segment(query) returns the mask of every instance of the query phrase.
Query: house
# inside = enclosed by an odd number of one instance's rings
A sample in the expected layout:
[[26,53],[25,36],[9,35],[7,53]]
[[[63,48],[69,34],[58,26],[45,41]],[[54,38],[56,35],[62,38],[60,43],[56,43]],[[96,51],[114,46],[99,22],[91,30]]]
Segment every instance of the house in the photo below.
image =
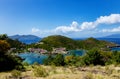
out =
[[40,48],[28,48],[28,51],[33,52],[35,52],[43,54],[47,52],[48,51]]
[[63,54],[67,53],[66,48],[53,48],[53,49],[52,53],[55,54]]

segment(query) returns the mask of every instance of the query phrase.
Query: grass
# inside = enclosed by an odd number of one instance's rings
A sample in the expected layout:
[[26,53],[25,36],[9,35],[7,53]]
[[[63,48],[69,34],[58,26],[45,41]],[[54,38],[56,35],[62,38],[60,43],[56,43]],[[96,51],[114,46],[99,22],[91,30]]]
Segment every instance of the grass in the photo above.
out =
[[[35,65],[34,66],[32,65],[27,67],[26,65],[26,71],[21,73],[21,77],[24,77],[26,79],[120,79],[120,66],[109,65],[107,66],[97,66],[81,67],[70,67],[72,66],[68,67],[61,67],[51,66]],[[35,67],[39,67],[38,68],[42,67],[44,71],[45,68],[45,72],[49,74],[45,76],[36,77],[34,74],[34,71]],[[11,75],[12,71],[8,72],[1,72],[0,75],[0,79],[9,79],[9,76],[13,76]]]

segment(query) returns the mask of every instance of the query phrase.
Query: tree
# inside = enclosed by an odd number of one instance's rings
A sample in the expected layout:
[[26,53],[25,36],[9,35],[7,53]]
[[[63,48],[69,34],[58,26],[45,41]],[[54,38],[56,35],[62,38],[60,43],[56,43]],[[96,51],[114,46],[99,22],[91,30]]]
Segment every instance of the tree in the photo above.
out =
[[14,69],[14,68],[18,69],[22,69],[23,67],[21,64],[21,60],[22,62],[21,58],[17,57],[18,56],[13,56],[9,54],[6,54],[8,50],[10,47],[9,43],[8,43],[4,40],[0,40],[0,71],[4,71]]
[[92,50],[88,52],[87,52],[85,56],[84,55],[83,60],[86,64],[87,65],[93,64],[94,65],[104,65],[105,63],[103,59],[103,57],[100,53],[100,52],[96,50]]
[[53,59],[52,55],[49,55],[48,58],[44,59],[43,62],[45,65],[51,65],[53,61],[54,57]]
[[4,40],[0,40],[0,55],[6,54],[6,53],[10,47],[11,46],[7,43],[8,42]]
[[65,64],[64,60],[64,56],[61,54],[56,54],[58,55],[54,58],[53,63],[57,66],[64,66]]
[[46,65],[50,65],[63,66],[65,65],[64,58],[65,57],[61,54],[57,54],[55,57],[50,55],[49,57],[44,60],[44,64]]
[[120,63],[120,52],[116,51],[114,52],[113,53],[113,57],[112,58],[114,62],[119,63]]
[[8,38],[7,34],[1,34],[0,37],[1,40],[4,40]]

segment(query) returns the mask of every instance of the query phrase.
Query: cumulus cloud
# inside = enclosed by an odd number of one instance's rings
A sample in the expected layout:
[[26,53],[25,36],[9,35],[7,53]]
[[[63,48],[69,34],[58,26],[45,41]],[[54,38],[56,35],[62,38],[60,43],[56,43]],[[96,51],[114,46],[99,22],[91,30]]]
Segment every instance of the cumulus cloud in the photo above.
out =
[[115,28],[109,29],[104,29],[100,31],[102,32],[120,32],[120,26]]
[[96,21],[92,22],[83,22],[80,27],[82,29],[80,30],[92,29],[96,28],[98,25],[103,24],[111,24],[120,23],[120,14],[112,14],[108,16],[100,16],[99,19],[98,17]]
[[32,28],[32,33],[35,33],[41,31],[37,28]]
[[110,24],[119,23],[120,21],[120,14],[112,14],[109,16],[99,16],[101,17],[97,19],[96,22],[98,24]]
[[84,30],[88,30],[93,29],[97,26],[93,23],[95,22],[83,22],[80,27],[80,31]]
[[61,32],[65,33],[70,32],[75,32],[79,31],[79,27],[78,29],[79,24],[75,21],[74,20],[70,26],[59,26],[53,30],[56,32]]

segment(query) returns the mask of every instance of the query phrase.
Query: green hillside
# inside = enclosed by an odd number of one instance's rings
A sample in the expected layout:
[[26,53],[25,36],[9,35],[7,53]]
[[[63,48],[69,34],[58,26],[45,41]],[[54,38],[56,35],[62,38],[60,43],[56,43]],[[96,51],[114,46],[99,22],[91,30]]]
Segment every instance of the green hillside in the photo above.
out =
[[107,46],[115,46],[116,44],[110,42],[98,40],[94,38],[91,37],[85,40],[82,40],[78,41],[79,45],[80,48],[85,49],[89,49],[87,50],[95,48],[102,49],[106,49]]
[[64,36],[58,35],[52,35],[54,36],[49,36],[42,39],[41,42],[43,42],[43,45],[41,46],[45,46],[49,48],[54,47],[66,47],[66,49],[75,49],[79,46],[77,46],[77,42],[76,41]]
[[[115,44],[105,41],[101,41],[94,38],[89,38],[85,40],[77,40],[77,41],[67,37],[59,35],[51,35],[53,36],[49,36],[44,38],[37,44],[31,45],[33,47],[38,48],[42,48],[48,50],[52,50],[53,46],[55,48],[61,47],[65,47],[67,50],[78,49],[87,49],[87,50],[95,48],[102,49],[108,49],[105,47],[110,46],[114,46]],[[40,44],[41,43],[43,44]]]

